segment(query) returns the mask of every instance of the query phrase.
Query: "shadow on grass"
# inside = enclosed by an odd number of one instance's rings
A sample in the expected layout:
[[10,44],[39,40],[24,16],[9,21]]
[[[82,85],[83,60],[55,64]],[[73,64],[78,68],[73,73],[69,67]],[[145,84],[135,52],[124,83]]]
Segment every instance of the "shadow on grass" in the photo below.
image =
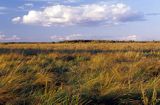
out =
[[132,49],[134,50],[129,49],[113,50],[99,50],[101,49],[88,50],[80,49],[76,50],[64,49],[60,50],[48,49],[44,50],[46,49],[31,49],[27,48],[29,49],[17,48],[18,49],[14,48],[15,49],[11,48],[0,48],[0,54],[4,54],[15,53],[27,55],[34,55],[41,54],[45,53],[43,54],[52,53],[61,53],[66,54],[81,53],[89,53],[93,54],[102,53],[116,53],[121,52],[119,53],[132,52],[141,52],[145,53],[156,52],[160,52],[160,49],[153,50],[149,49],[141,50],[136,50]]

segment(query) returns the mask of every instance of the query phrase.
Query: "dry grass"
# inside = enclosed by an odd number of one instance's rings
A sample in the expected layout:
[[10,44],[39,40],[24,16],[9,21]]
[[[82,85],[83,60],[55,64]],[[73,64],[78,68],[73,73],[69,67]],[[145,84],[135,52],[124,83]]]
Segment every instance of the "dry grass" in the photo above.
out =
[[98,104],[107,105],[160,105],[160,89],[160,43],[155,43],[151,42],[145,43],[100,43],[92,42],[90,43],[72,43],[50,44],[0,44],[0,105],[86,105],[100,105]]

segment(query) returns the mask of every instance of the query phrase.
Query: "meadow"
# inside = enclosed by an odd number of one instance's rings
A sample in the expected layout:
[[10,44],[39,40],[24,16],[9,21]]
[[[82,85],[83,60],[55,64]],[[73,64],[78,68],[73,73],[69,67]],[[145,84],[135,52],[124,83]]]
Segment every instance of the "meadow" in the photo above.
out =
[[19,44],[15,43],[1,43],[0,46],[0,105],[160,105],[160,42],[117,42],[119,43],[113,42],[86,42],[88,43],[80,42],[75,43],[32,43],[28,44],[23,43]]

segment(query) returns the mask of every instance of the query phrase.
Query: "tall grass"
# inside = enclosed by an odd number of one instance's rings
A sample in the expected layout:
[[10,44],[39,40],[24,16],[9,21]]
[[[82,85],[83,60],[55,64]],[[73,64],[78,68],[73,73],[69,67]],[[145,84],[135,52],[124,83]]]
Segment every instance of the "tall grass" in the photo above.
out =
[[79,43],[43,44],[0,44],[0,105],[159,105],[160,91],[159,89],[160,85],[160,43],[150,43],[152,42],[145,43],[102,43],[93,42],[89,43]]

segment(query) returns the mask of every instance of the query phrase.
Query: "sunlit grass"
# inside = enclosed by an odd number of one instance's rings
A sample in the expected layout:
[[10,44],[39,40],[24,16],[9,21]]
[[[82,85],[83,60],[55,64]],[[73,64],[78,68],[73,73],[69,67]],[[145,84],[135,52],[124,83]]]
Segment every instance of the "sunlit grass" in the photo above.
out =
[[160,104],[160,47],[160,43],[154,43],[150,42],[146,43],[100,43],[92,42],[90,43],[72,43],[50,44],[0,44],[0,105],[69,105],[97,105],[101,104],[108,105],[156,105]]

